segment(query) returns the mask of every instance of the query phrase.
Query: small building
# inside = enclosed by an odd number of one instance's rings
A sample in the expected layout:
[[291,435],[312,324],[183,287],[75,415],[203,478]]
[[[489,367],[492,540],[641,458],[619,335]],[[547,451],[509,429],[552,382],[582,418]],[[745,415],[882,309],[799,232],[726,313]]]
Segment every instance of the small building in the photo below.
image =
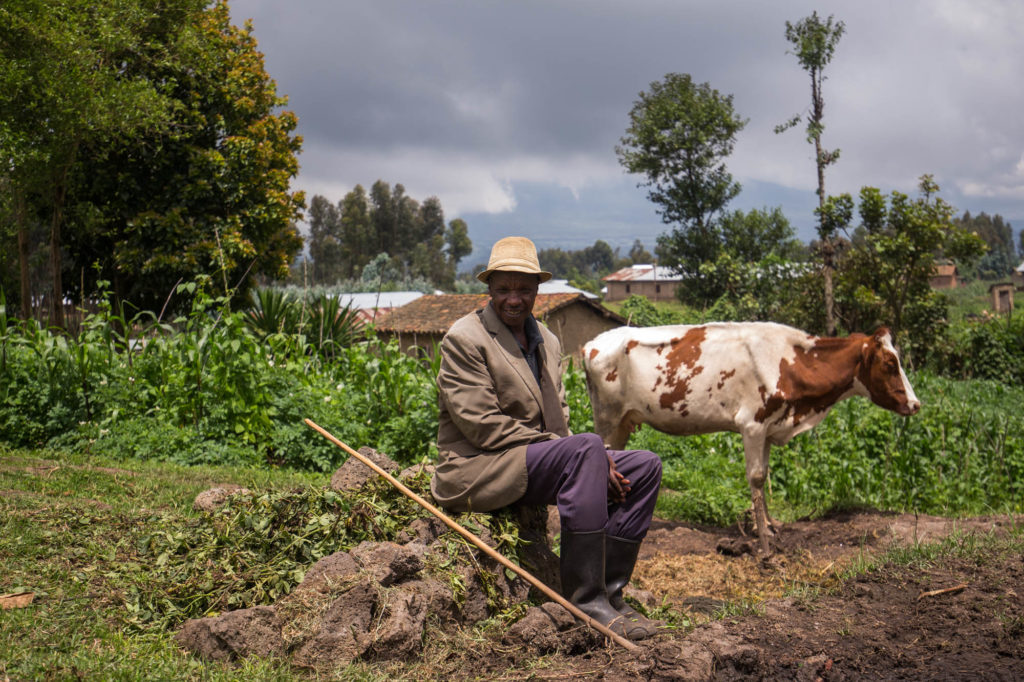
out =
[[1017,290],[1024,290],[1024,262],[1023,262],[1015,268],[1011,274],[1011,280]]
[[[445,294],[441,295],[425,295],[379,319],[376,325],[377,333],[385,339],[396,338],[402,350],[408,353],[422,352],[432,356],[435,348],[453,323],[463,316],[486,306],[491,298],[486,294]],[[579,362],[584,344],[601,332],[627,324],[625,319],[581,293],[537,294],[533,312],[535,316],[547,326],[560,341],[564,353],[572,356]]]
[[672,273],[668,267],[648,264],[638,264],[621,269],[602,278],[607,288],[605,299],[610,302],[624,300],[633,295],[641,295],[652,301],[669,301],[676,300],[676,291],[682,280],[682,275]]
[[1003,282],[990,285],[989,290],[992,308],[996,314],[1008,314],[1012,312],[1014,307],[1014,284],[1011,282]]
[[958,271],[954,263],[937,264],[933,273],[929,280],[930,286],[934,289],[953,289],[959,287],[958,275]]

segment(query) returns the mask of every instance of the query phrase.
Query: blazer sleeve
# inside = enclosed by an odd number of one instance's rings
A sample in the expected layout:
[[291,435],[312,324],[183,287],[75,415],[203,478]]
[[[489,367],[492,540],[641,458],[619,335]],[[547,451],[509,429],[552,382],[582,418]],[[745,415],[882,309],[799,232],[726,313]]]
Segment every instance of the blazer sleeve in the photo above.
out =
[[442,359],[437,381],[440,396],[452,421],[467,440],[480,450],[489,451],[503,450],[519,445],[556,438],[555,434],[547,433],[530,426],[525,419],[509,414],[510,410],[503,409],[495,388],[495,382],[481,349],[474,344],[463,339],[452,338],[449,334],[443,341],[441,348]]

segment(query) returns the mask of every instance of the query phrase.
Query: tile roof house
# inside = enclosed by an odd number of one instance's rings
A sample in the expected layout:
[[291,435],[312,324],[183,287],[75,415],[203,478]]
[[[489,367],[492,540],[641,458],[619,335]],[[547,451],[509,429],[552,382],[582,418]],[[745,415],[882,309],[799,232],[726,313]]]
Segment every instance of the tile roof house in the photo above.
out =
[[676,300],[676,290],[682,281],[682,275],[674,274],[668,267],[648,264],[636,264],[621,269],[602,278],[607,288],[605,299],[610,302],[624,300],[633,295],[639,295],[644,296],[653,301]]
[[[484,307],[490,300],[488,294],[447,294],[443,295],[425,295],[397,309],[378,321],[376,327],[378,334],[385,338],[397,338],[402,349],[411,353],[415,347],[432,356],[435,347],[453,323],[461,317]],[[548,327],[560,340],[564,353],[574,356],[578,362],[584,344],[601,332],[627,324],[625,319],[582,294],[583,293],[538,294],[534,306],[534,315]]]

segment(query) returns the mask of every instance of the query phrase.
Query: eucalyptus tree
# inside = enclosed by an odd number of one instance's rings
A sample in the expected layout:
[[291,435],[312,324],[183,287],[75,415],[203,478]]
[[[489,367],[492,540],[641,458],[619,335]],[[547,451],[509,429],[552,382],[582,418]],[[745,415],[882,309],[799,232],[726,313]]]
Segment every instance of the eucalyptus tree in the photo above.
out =
[[[841,21],[835,21],[831,15],[824,21],[815,13],[795,23],[786,22],[785,38],[793,45],[793,52],[802,68],[809,74],[811,82],[811,103],[806,126],[807,140],[815,146],[819,223],[818,230],[822,251],[827,333],[831,335],[835,333],[834,297],[832,276],[835,265],[835,233],[830,231],[823,213],[826,201],[825,182],[825,168],[839,160],[839,149],[827,150],[822,146],[821,137],[824,130],[824,108],[823,85],[826,79],[824,73],[826,66],[831,62],[840,39],[845,31],[845,24]],[[780,133],[798,124],[802,117],[798,114],[785,124],[776,127],[775,132]]]
[[315,195],[310,202],[308,218],[309,218],[310,234],[308,242],[309,255],[313,263],[313,281],[318,284],[331,284],[345,277],[344,270],[345,255],[342,234],[341,210],[322,195]]

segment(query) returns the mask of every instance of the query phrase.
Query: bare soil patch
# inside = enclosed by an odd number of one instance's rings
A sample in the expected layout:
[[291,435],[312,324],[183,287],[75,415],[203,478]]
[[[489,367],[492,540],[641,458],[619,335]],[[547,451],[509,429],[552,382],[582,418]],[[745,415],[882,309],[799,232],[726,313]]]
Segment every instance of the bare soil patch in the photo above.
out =
[[778,539],[776,556],[762,562],[749,555],[725,556],[715,551],[725,540],[743,539],[740,530],[657,522],[646,540],[636,577],[641,586],[680,604],[714,604],[721,600],[751,599],[761,602],[754,613],[699,627],[683,640],[715,628],[723,641],[738,642],[746,658],[717,661],[712,676],[717,679],[802,679],[813,680],[888,679],[1024,679],[1024,557],[1016,554],[959,557],[951,555],[923,565],[885,566],[843,583],[838,574],[855,561],[864,561],[888,548],[941,540],[956,531],[968,543],[979,534],[1000,533],[1016,524],[1013,518],[992,516],[956,520],[931,516],[848,510],[819,519],[786,523]]
[[[1024,679],[1024,557],[1015,552],[963,552],[905,565],[884,563],[850,581],[840,577],[852,562],[866,562],[893,547],[940,540],[955,532],[966,546],[990,533],[1001,534],[1016,524],[1013,518],[992,516],[958,520],[871,511],[848,511],[783,525],[775,556],[764,562],[749,554],[725,555],[715,549],[745,540],[739,528],[716,528],[657,521],[648,536],[634,577],[639,586],[688,610],[697,626],[691,630],[668,632],[640,645],[634,652],[611,648],[580,649],[571,636],[564,637],[575,645],[538,650],[530,646],[493,647],[485,657],[436,662],[416,674],[440,678],[521,679],[526,671],[534,679],[683,680],[1011,680]],[[720,617],[727,601],[736,615]],[[736,603],[749,603],[748,609],[735,609]]]

